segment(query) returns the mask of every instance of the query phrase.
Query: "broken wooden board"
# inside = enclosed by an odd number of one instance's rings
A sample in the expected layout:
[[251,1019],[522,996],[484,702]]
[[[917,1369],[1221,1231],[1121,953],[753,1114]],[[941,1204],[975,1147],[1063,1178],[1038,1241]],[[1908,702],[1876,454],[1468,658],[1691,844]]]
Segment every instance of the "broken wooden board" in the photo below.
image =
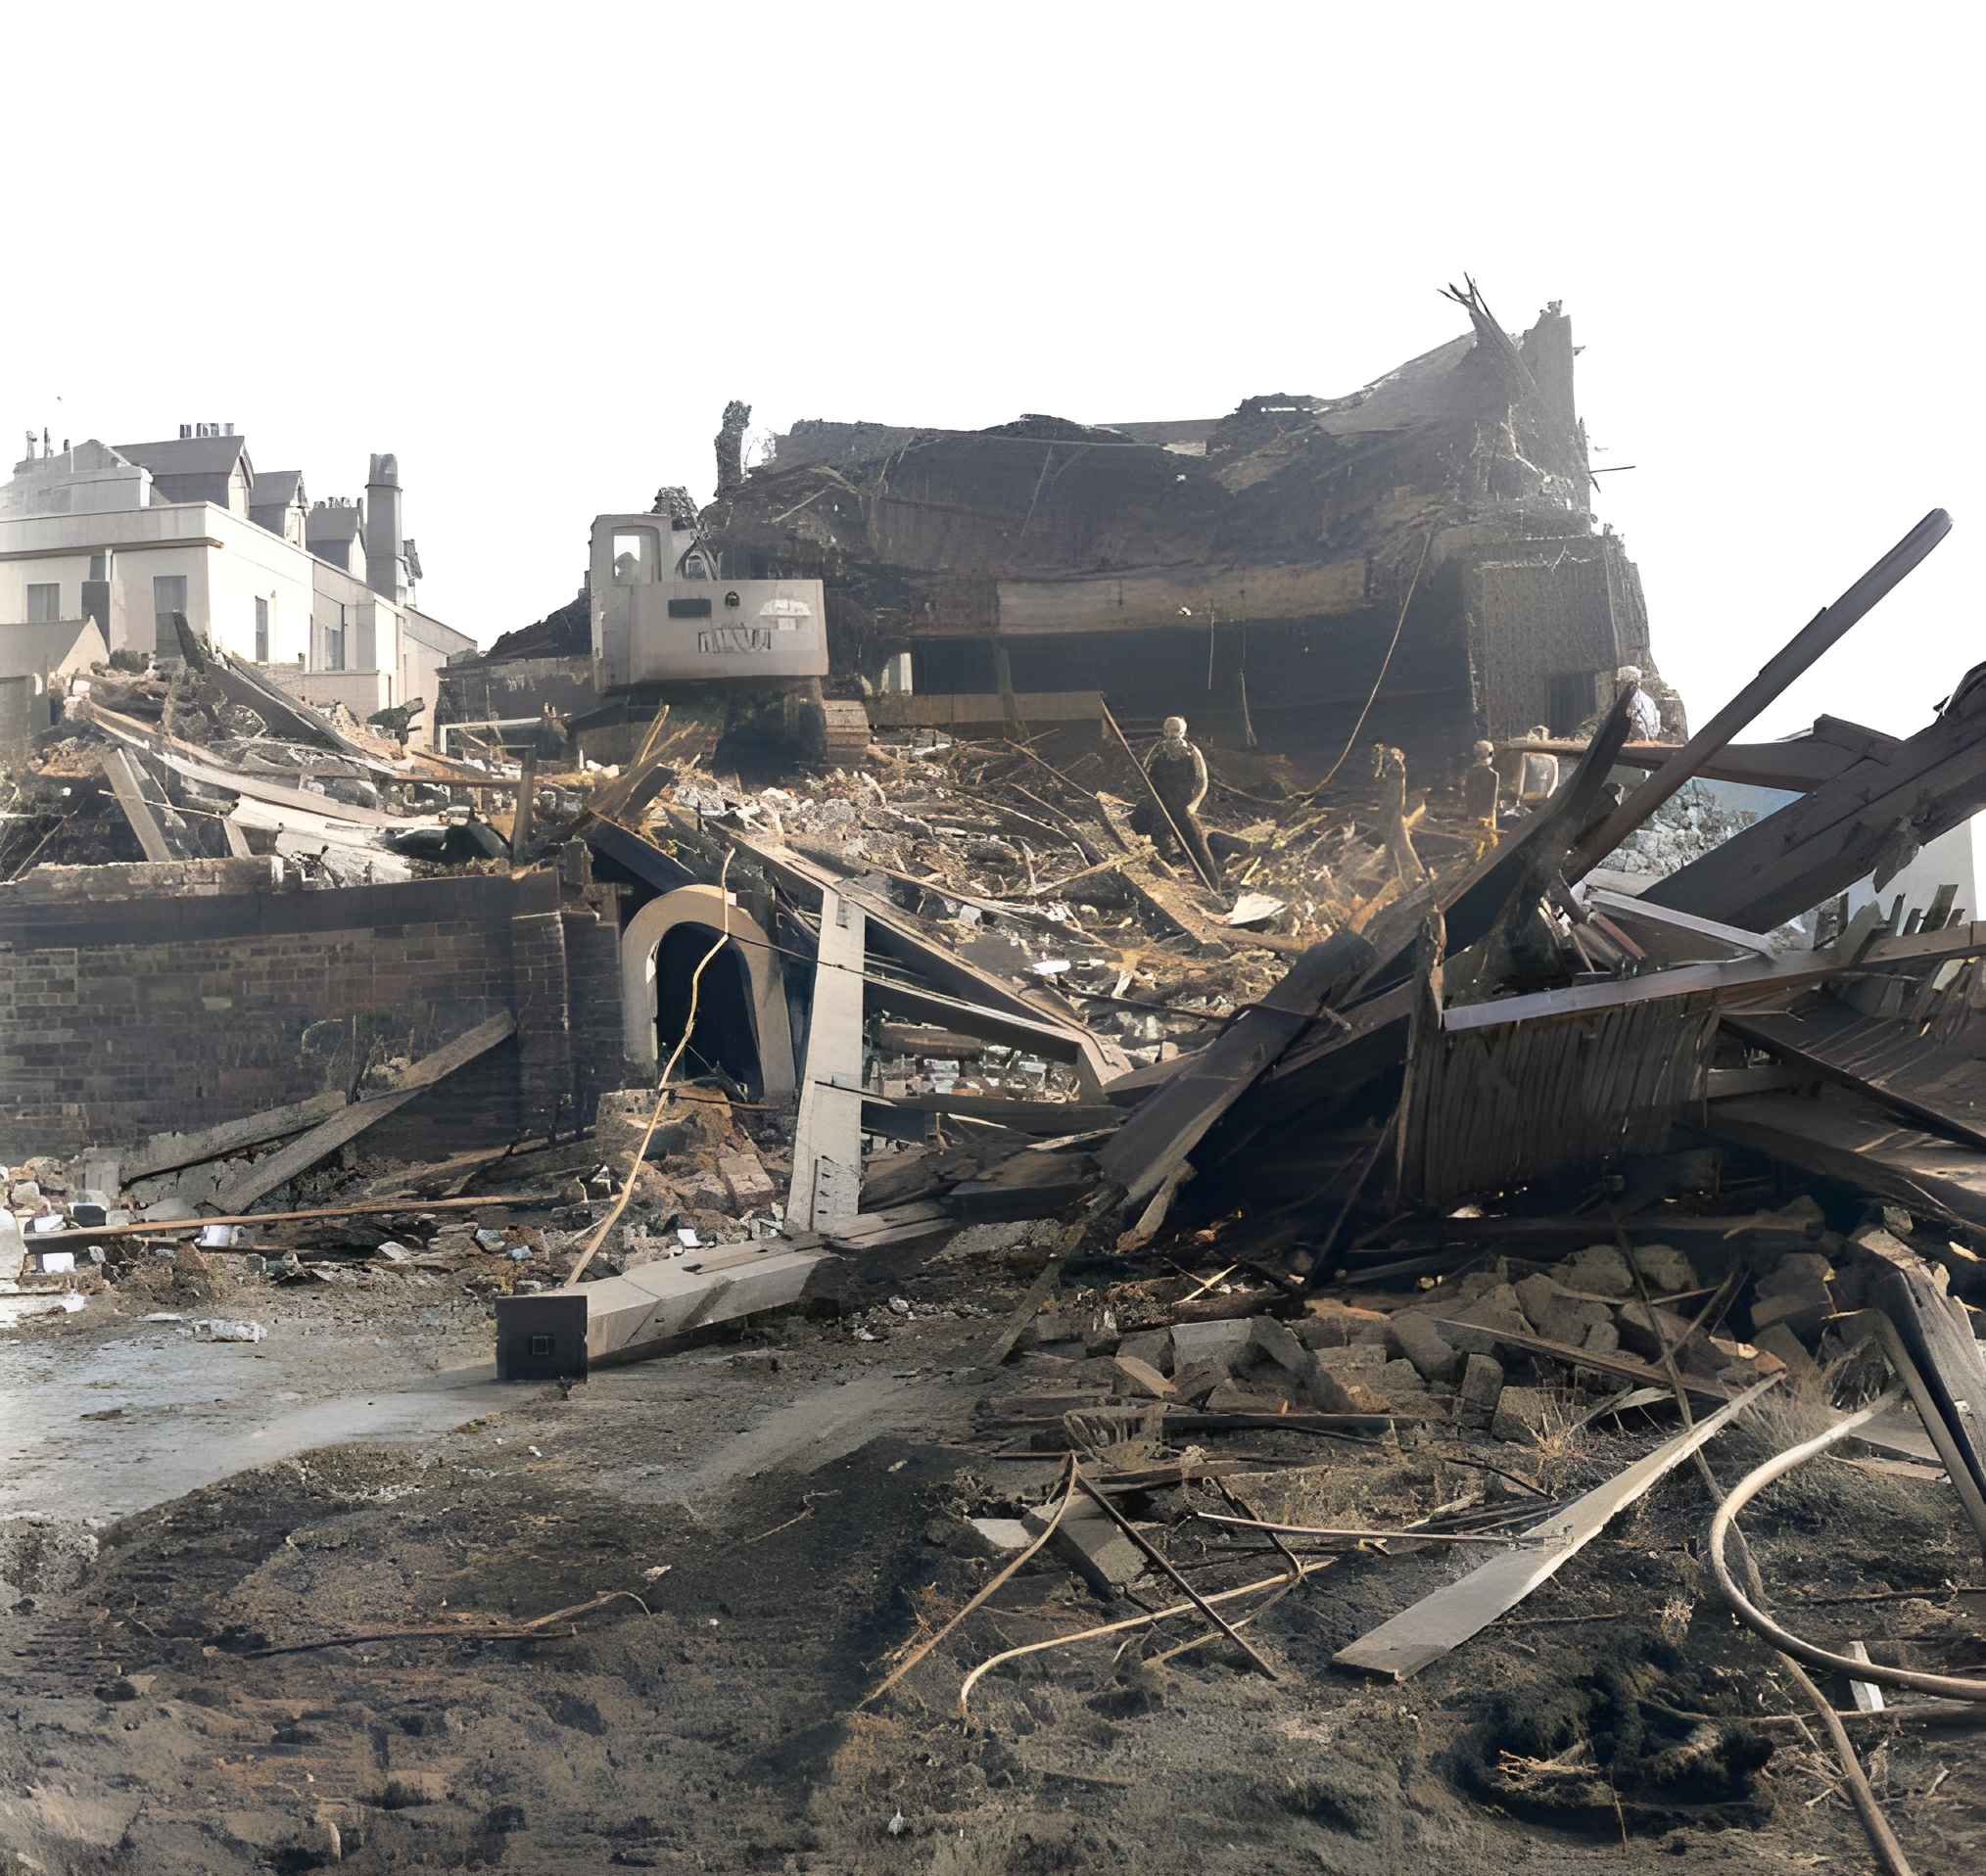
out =
[[1986,1151],[1903,1124],[1874,1103],[1844,1090],[1825,1090],[1820,1098],[1789,1095],[1748,1096],[1708,1104],[1704,1123],[1709,1132],[1803,1169],[1890,1199],[1910,1209],[1986,1227]]
[[1773,813],[1645,891],[1647,901],[1756,929],[1769,929],[1840,893],[1872,871],[1882,885],[1927,843],[1986,807],[1986,691],[1977,686],[1952,702],[1940,718],[1887,754],[1859,762],[1834,780]]
[[162,863],[185,856],[168,840],[140,781],[138,769],[123,749],[114,748],[103,752],[100,759],[103,772],[147,862]]
[[1747,1390],[1598,1487],[1518,1533],[1529,1546],[1491,1560],[1365,1634],[1333,1657],[1334,1664],[1402,1680],[1453,1650],[1522,1601],[1596,1536],[1608,1523],[1725,1428],[1776,1382],[1775,1376]]
[[1109,1102],[1082,1103],[962,1093],[922,1096],[877,1097],[872,1093],[864,1104],[876,1109],[965,1118],[1031,1135],[1055,1137],[1115,1128],[1123,1119],[1125,1110]]
[[1442,1028],[1450,1032],[1486,1029],[1540,1017],[1584,1014],[1704,993],[1719,1003],[1749,1001],[1810,986],[1840,975],[1846,966],[1831,950],[1789,954],[1775,959],[1750,958],[1720,963],[1684,964],[1633,977],[1567,987],[1479,1003],[1449,1006],[1442,1012]]
[[[857,887],[854,891],[869,917],[868,944],[920,974],[942,996],[1020,1020],[1037,1029],[1055,1027],[1074,1045],[1082,1070],[1099,1089],[1132,1067],[1118,1043],[1094,1033],[1071,1018],[1058,1025],[1054,1014],[1027,1001],[1017,989],[929,939],[900,908]],[[764,841],[754,841],[727,828],[728,839],[756,858],[783,883],[814,901],[839,885],[832,873],[784,847]],[[952,1023],[953,1016],[912,1008],[906,1002],[895,1011]]]
[[1807,999],[1796,1011],[1726,1013],[1722,1026],[1747,1042],[1858,1090],[1885,1107],[1986,1150],[1986,1059],[1938,1047],[1922,1034],[1922,1023],[1865,1015],[1833,998]]
[[710,1247],[704,1258],[667,1259],[638,1266],[621,1276],[584,1282],[558,1293],[586,1299],[588,1365],[612,1365],[669,1352],[679,1337],[702,1327],[799,1302],[821,1266],[836,1262],[831,1253],[775,1239],[758,1243]]
[[860,1210],[865,910],[851,898],[829,887],[823,889],[821,924],[786,1215],[798,1227],[825,1233],[851,1222]]
[[390,1092],[349,1104],[283,1149],[257,1163],[215,1193],[213,1202],[221,1212],[236,1212],[308,1168],[449,1075],[515,1033],[515,1017],[507,1010],[483,1022],[410,1065]]
[[[1660,1151],[1678,1112],[1701,1096],[1719,1032],[1715,992],[1700,990],[1571,1014],[1557,1013],[1458,1031],[1447,1026],[1446,1016],[1504,1011],[1540,1001],[1523,996],[1450,1012],[1417,1038],[1406,1080],[1398,1175],[1401,1196],[1419,1205],[1442,1209],[1467,1195],[1518,1188],[1568,1165]],[[1631,981],[1647,987],[1686,973],[1674,970]]]
[[344,1093],[334,1089],[289,1105],[218,1124],[195,1133],[168,1133],[152,1136],[142,1146],[118,1154],[120,1176],[125,1182],[180,1167],[224,1157],[245,1148],[299,1133],[348,1105]]
[[1124,1186],[1128,1203],[1147,1197],[1184,1161],[1207,1131],[1317,1017],[1332,997],[1376,962],[1372,947],[1355,933],[1340,932],[1308,950],[1257,1005],[1242,1011],[1218,1036],[1136,1108],[1099,1158],[1104,1176]]
[[[1805,733],[1775,742],[1751,744],[1729,743],[1695,770],[1701,778],[1740,782],[1801,794],[1833,779],[1856,761],[1874,750],[1890,748],[1899,739],[1843,720],[1823,716]],[[1679,745],[1631,741],[1621,751],[1618,764],[1650,772],[1660,768],[1676,755]]]
[[[1556,1361],[1570,1368],[1584,1368],[1635,1384],[1671,1387],[1666,1370],[1620,1351],[1600,1352],[1578,1348],[1491,1326],[1439,1320],[1434,1326],[1453,1346],[1475,1352],[1490,1352],[1489,1344],[1504,1347],[1515,1353]],[[1730,1388],[1715,1379],[1683,1372],[1683,1384],[1690,1394],[1721,1402],[1731,1398]]]

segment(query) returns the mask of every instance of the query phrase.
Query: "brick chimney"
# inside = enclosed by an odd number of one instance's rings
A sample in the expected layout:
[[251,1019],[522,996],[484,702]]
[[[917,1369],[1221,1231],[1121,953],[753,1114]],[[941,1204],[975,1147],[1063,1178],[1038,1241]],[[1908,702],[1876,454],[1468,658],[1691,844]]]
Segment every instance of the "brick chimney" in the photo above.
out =
[[366,492],[363,533],[367,586],[394,602],[404,602],[406,595],[402,573],[402,498],[396,455],[372,454]]

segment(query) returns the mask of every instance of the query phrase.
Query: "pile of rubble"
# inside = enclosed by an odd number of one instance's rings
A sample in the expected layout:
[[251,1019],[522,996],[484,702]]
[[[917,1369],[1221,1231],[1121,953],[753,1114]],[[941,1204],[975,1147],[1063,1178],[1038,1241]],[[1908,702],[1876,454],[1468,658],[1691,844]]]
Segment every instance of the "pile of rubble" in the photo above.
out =
[[[1447,785],[1409,792],[1398,752],[1380,749],[1355,784],[1304,787],[1281,766],[1214,755],[1205,799],[1166,794],[1182,736],[1141,758],[1113,733],[875,745],[861,763],[749,782],[705,741],[661,736],[618,774],[572,767],[553,736],[483,770],[371,753],[344,729],[273,743],[236,670],[189,651],[177,672],[100,687],[79,714],[127,824],[194,854],[298,843],[297,800],[311,795],[317,866],[523,871],[547,861],[634,933],[654,908],[693,926],[691,952],[648,948],[652,1072],[599,1097],[585,1126],[421,1164],[359,1149],[362,1104],[403,1099],[517,1028],[504,1014],[433,1053],[373,1063],[359,1098],[16,1169],[17,1290],[157,1293],[159,1266],[211,1258],[235,1283],[458,1286],[496,1301],[498,1372],[567,1380],[783,1309],[828,1316],[855,1342],[916,1337],[988,1313],[973,1286],[1031,1280],[982,1355],[973,1459],[1035,1469],[961,1487],[962,1521],[1004,1570],[895,1663],[872,1701],[922,1665],[1013,1572],[1047,1548],[1112,1604],[1111,1620],[1012,1647],[967,1673],[958,1702],[999,1662],[1173,1622],[1246,1668],[1276,1671],[1239,1625],[1329,1563],[1489,1545],[1488,1560],[1343,1639],[1339,1666],[1404,1677],[1469,1643],[1773,1390],[1871,1461],[1939,1469],[1986,1544],[1986,1381],[1967,1311],[1986,1300],[1986,1138],[1974,1117],[1986,932],[1948,890],[1845,914],[1851,887],[1885,888],[1929,838],[1986,807],[1986,667],[1964,675],[1925,730],[1895,740],[1832,722],[1776,763],[1812,766],[1798,801],[1764,821],[1725,814],[1689,786],[1715,763],[1745,771],[1735,733],[1942,536],[1936,515],[1637,787],[1617,782],[1635,709],[1627,685],[1550,798],[1523,806]],[[1799,1670],[1845,1659],[1779,1628],[1727,1573],[1722,1523],[1707,1540],[1727,1600],[1825,1712],[1853,1794],[1868,1790],[1826,1699]],[[1692,1774],[1748,1803],[1761,1765],[1730,1704],[1683,1716],[1726,1728]],[[1424,1454],[1475,1481],[1459,1494],[1386,1497],[1373,1467]],[[69,840],[85,813],[48,792],[84,764],[78,740],[19,781]],[[1856,1682],[1977,1702],[1979,1682],[1877,1661]],[[1513,1804],[1568,1768],[1520,1752],[1484,1777]],[[905,1273],[944,1269],[953,1293],[918,1301]],[[1790,940],[1766,935],[1819,907],[1832,915]],[[1644,1804],[1675,1768],[1634,1772]]]

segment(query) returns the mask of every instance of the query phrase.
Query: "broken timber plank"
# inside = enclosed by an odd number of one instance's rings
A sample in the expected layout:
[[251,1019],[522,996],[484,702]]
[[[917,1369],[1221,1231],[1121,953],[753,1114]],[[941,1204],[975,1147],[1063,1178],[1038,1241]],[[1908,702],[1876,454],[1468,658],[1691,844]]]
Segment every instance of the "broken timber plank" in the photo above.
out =
[[1919,1025],[1865,1015],[1831,999],[1815,999],[1816,1007],[1793,1012],[1751,1012],[1722,1017],[1722,1026],[1746,1042],[1768,1050],[1784,1061],[1855,1088],[1870,1100],[1924,1127],[1947,1133],[1977,1149],[1986,1150],[1986,1062],[1959,1051],[1939,1048],[1921,1036]]
[[1377,961],[1372,947],[1356,933],[1339,932],[1306,951],[1258,1005],[1245,1009],[1183,1068],[1137,1107],[1099,1158],[1104,1176],[1125,1186],[1128,1203],[1149,1196],[1185,1159],[1213,1124],[1317,1016],[1334,995]]
[[1334,1655],[1334,1664],[1402,1680],[1450,1652],[1522,1601],[1602,1531],[1606,1524],[1719,1432],[1777,1381],[1775,1376],[1746,1391],[1590,1492],[1519,1533],[1520,1538],[1544,1547],[1512,1550],[1437,1591]]
[[300,1132],[349,1104],[342,1091],[333,1090],[285,1106],[218,1124],[196,1133],[170,1133],[152,1136],[144,1145],[119,1156],[121,1178],[126,1182],[171,1169],[221,1157],[239,1149]]
[[[1645,821],[1777,698],[1935,548],[1952,528],[1951,518],[1943,509],[1934,509],[1829,607],[1824,608],[1761,668],[1756,677],[1605,820],[1582,840],[1564,873],[1569,883],[1584,876]],[[1802,911],[1824,894],[1794,910]]]
[[1771,959],[1751,958],[1721,963],[1685,964],[1641,975],[1448,1008],[1442,1011],[1442,1028],[1450,1033],[1486,1029],[1532,1019],[1588,1013],[1708,992],[1718,1002],[1747,1001],[1808,986],[1840,975],[1845,966],[1829,952],[1811,952]]
[[[1575,1347],[1495,1327],[1442,1321],[1434,1325],[1453,1345],[1467,1350],[1486,1340],[1525,1355],[1541,1356],[1574,1368],[1584,1368],[1637,1384],[1671,1387],[1666,1371],[1618,1351],[1603,1353]],[[1729,1388],[1720,1382],[1703,1376],[1684,1374],[1683,1383],[1689,1393],[1717,1401],[1731,1399]]]
[[1870,1102],[1844,1091],[1822,1100],[1789,1095],[1761,1095],[1721,1101],[1708,1107],[1705,1122],[1708,1131],[1803,1169],[1890,1199],[1908,1208],[1986,1227],[1986,1151],[1903,1125]]
[[136,773],[125,751],[118,747],[102,752],[100,762],[119,807],[138,840],[146,862],[161,863],[182,857],[174,852],[144,794]]
[[309,1167],[458,1068],[515,1033],[515,1016],[506,1011],[474,1027],[411,1065],[390,1092],[349,1104],[285,1148],[246,1170],[239,1178],[215,1192],[214,1202],[222,1212],[237,1211]]
[[1836,779],[1773,813],[1647,889],[1642,900],[1764,930],[1798,915],[1873,873],[1879,892],[1921,847],[1986,807],[1986,690],[1976,681],[1954,698],[1940,717],[1883,757],[1859,761]]
[[[591,1365],[609,1365],[667,1353],[680,1337],[714,1324],[801,1301],[819,1267],[838,1261],[830,1253],[772,1240],[756,1251],[741,1245],[739,1257],[711,1258],[704,1268],[692,1271],[675,1258],[638,1266],[619,1276],[581,1283],[558,1293],[586,1300],[588,1360]],[[520,1306],[540,1298],[517,1298]]]
[[[1057,1025],[1054,1014],[1027,1001],[1018,990],[930,940],[900,908],[857,887],[851,892],[867,913],[869,945],[922,975],[943,996],[1023,1021],[1038,1032],[1061,1033],[1078,1052],[1073,1057],[1099,1088],[1130,1070],[1132,1064],[1116,1042],[1098,1035],[1071,1018]],[[753,856],[784,884],[814,899],[843,885],[827,869],[786,848],[768,841],[754,841],[730,828],[726,835],[738,849]],[[922,1014],[904,1001],[898,1013]],[[622,858],[621,850],[603,845],[601,849]],[[951,1021],[939,1013],[934,1020]]]
[[866,921],[863,906],[828,886],[823,889],[822,915],[804,1075],[800,1095],[786,1218],[798,1227],[825,1233],[852,1222],[859,1213],[863,1079],[863,968]]

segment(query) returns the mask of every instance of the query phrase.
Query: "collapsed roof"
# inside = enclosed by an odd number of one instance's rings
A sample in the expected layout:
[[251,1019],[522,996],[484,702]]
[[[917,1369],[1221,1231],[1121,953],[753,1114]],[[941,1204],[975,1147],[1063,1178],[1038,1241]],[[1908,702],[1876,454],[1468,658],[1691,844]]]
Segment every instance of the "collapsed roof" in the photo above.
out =
[[1479,735],[1510,736],[1537,724],[1564,734],[1591,722],[1624,663],[1653,670],[1639,578],[1619,538],[1593,524],[1586,439],[1575,407],[1572,323],[1554,302],[1519,339],[1503,332],[1472,283],[1452,292],[1472,329],[1348,397],[1253,396],[1223,419],[1092,426],[1037,414],[978,432],[821,421],[796,423],[733,494],[705,510],[704,525],[731,577],[818,577],[826,580],[838,665],[875,680],[888,656],[911,651],[918,689],[967,692],[1105,689],[1120,717],[1139,721],[1185,709],[1217,739],[1325,754],[1357,727],[1436,763],[1450,760]]

